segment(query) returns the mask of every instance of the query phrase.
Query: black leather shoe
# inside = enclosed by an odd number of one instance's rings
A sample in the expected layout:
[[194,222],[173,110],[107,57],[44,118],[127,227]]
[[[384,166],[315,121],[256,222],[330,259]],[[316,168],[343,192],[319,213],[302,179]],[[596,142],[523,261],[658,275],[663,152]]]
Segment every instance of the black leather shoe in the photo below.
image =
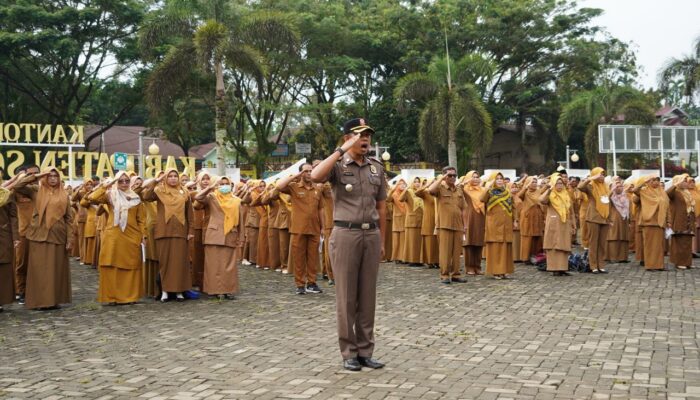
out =
[[462,283],[466,283],[467,281],[466,279],[459,277],[455,277],[457,278],[451,278],[451,282]]
[[451,282],[451,280],[449,279],[445,279],[441,280],[441,283],[444,284],[450,284]]
[[343,362],[343,368],[350,371],[361,371],[362,367],[361,365],[356,358],[351,358],[349,359],[344,359]]
[[382,363],[377,360],[373,359],[369,357],[362,357],[358,356],[357,359],[360,365],[373,369],[378,369],[383,368],[385,364]]

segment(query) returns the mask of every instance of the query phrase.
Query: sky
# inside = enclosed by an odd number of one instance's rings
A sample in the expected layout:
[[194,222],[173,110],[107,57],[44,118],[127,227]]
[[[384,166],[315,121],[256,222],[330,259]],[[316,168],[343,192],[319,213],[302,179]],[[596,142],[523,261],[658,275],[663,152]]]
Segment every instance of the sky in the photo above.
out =
[[630,43],[637,56],[637,63],[641,68],[638,79],[640,85],[644,88],[657,87],[657,74],[667,60],[673,57],[680,58],[684,55],[689,55],[696,38],[700,36],[700,0],[579,0],[578,4],[582,7],[590,7],[603,9],[605,14],[593,20],[594,24],[604,28],[613,36],[625,42]]

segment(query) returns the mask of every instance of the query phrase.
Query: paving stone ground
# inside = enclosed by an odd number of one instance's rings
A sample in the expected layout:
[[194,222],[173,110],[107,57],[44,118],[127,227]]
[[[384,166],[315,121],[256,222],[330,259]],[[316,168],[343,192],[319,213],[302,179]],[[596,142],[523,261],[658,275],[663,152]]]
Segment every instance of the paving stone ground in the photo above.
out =
[[388,364],[384,370],[342,371],[335,329],[334,290],[322,282],[323,295],[293,296],[293,278],[273,272],[240,267],[242,293],[234,301],[202,300],[162,304],[147,299],[135,306],[108,307],[95,304],[97,272],[72,262],[74,303],[57,311],[28,311],[14,304],[0,315],[0,398],[201,399],[403,399],[475,398],[484,399],[596,399],[619,398],[658,399],[665,398],[700,399],[700,361],[698,329],[700,325],[700,269],[686,271],[646,272],[635,263],[611,265],[609,275],[578,274],[564,278],[537,271],[534,267],[518,265],[514,280],[498,281],[482,277],[472,278],[466,284],[439,285],[437,271],[382,263],[379,284],[375,356]]

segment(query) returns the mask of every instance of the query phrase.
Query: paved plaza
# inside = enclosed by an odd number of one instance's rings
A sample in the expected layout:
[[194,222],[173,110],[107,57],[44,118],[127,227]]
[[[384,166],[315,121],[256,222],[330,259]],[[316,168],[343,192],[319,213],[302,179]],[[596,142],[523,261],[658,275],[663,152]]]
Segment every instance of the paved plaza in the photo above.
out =
[[382,263],[379,284],[375,357],[387,363],[386,369],[353,373],[342,370],[335,331],[334,290],[321,281],[324,294],[295,296],[292,277],[248,267],[240,267],[242,293],[233,301],[201,300],[160,304],[149,299],[132,306],[103,307],[95,303],[97,272],[72,262],[74,303],[57,311],[28,311],[15,304],[0,315],[0,398],[201,399],[315,399],[348,398],[367,399],[512,398],[517,399],[700,398],[700,361],[698,331],[700,324],[700,269],[686,271],[646,272],[635,263],[611,265],[609,275],[575,274],[570,277],[554,277],[529,266],[518,265],[514,280],[497,281],[483,277],[471,278],[467,284],[440,285],[437,271]]

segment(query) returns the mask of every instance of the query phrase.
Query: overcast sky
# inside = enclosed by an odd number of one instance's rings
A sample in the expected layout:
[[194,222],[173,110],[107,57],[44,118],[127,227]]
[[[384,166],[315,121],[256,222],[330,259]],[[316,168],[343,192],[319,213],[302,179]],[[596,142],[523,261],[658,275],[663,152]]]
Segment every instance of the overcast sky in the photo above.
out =
[[604,14],[592,22],[597,25],[605,28],[613,36],[625,42],[630,43],[637,56],[637,62],[642,68],[639,74],[639,82],[644,88],[657,87],[657,75],[659,70],[669,58],[674,57],[678,58],[691,53],[691,49],[695,39],[700,35],[700,0],[579,0],[579,6],[584,7],[591,7],[603,9]]

